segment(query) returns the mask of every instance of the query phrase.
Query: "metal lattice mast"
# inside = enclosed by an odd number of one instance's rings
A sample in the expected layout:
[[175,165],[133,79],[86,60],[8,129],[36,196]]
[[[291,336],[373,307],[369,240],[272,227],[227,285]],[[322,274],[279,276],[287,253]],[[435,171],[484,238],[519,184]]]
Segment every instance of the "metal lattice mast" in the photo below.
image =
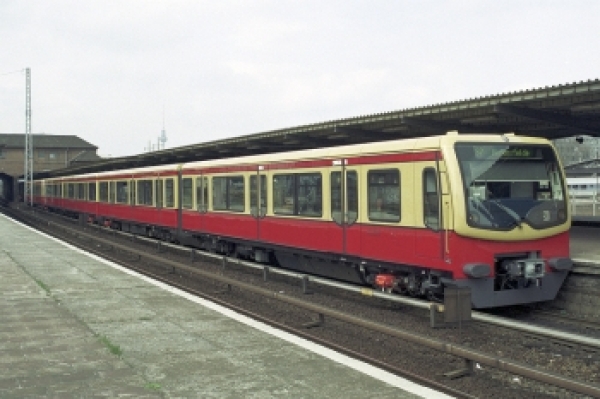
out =
[[26,204],[29,200],[30,207],[33,203],[33,141],[31,133],[31,77],[30,68],[26,68],[26,130],[25,134],[24,169],[24,200]]

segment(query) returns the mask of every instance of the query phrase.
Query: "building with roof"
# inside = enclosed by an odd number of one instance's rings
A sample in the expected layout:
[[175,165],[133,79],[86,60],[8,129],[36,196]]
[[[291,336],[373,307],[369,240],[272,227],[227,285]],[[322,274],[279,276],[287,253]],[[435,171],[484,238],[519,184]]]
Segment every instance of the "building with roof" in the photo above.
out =
[[[32,134],[33,148],[33,173],[47,172],[70,167],[75,167],[103,160],[97,154],[98,147],[74,135],[60,135]],[[24,173],[25,149],[25,134],[6,134],[0,133],[0,179],[4,195],[12,199],[16,189],[16,182]]]
[[593,158],[596,154],[590,139],[600,137],[600,80],[596,79],[553,86],[549,86],[431,105],[376,114],[365,115],[280,129],[156,151],[130,156],[109,159],[93,164],[48,173],[51,177],[118,169],[270,153],[408,138],[416,138],[444,134],[448,132],[493,134],[506,133],[547,138],[551,140],[561,139],[558,148],[567,164]]

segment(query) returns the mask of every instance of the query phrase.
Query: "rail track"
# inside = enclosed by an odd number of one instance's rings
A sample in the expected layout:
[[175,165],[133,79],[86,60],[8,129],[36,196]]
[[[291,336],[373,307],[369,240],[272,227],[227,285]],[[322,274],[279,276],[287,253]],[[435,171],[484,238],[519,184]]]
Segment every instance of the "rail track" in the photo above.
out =
[[[46,232],[60,233],[62,239],[145,274],[211,300],[268,323],[359,358],[393,372],[458,397],[507,397],[507,384],[512,397],[565,397],[600,397],[599,377],[593,373],[600,370],[600,356],[588,347],[572,346],[568,354],[574,362],[567,370],[557,366],[556,346],[530,334],[526,335],[515,331],[503,331],[477,322],[457,328],[431,330],[427,324],[427,314],[421,310],[376,299],[362,298],[332,289],[308,287],[284,276],[271,276],[265,281],[266,274],[238,267],[235,262],[194,251],[178,249],[157,241],[141,239],[102,228],[76,225],[54,215],[44,215],[12,210],[14,216]],[[590,377],[581,382],[581,369],[589,368]],[[530,352],[538,352],[539,358],[531,359]],[[489,340],[503,343],[489,346]],[[461,375],[469,376],[452,379]]]

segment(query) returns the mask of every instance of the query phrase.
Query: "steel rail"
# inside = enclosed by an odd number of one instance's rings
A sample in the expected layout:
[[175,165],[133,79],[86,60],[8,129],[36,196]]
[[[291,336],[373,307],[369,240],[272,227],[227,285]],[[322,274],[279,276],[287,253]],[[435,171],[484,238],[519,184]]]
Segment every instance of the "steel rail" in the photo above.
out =
[[[327,316],[342,321],[353,324],[441,352],[459,357],[468,361],[474,362],[555,386],[593,397],[600,397],[600,386],[595,384],[575,380],[550,372],[532,367],[512,360],[495,357],[470,348],[445,342],[404,331],[379,323],[369,321],[331,309],[304,301],[279,292],[270,291],[223,275],[219,275],[190,266],[163,257],[132,249],[131,247],[106,240],[96,236],[91,236],[96,240],[124,252],[135,253],[144,258],[149,259],[160,264],[165,264],[172,268],[191,273],[226,284],[229,287],[233,286],[269,298],[273,298],[297,307],[317,313],[321,317]],[[56,224],[60,228],[66,229],[62,225]],[[226,263],[226,257],[220,258]],[[178,249],[181,247],[173,246]]]

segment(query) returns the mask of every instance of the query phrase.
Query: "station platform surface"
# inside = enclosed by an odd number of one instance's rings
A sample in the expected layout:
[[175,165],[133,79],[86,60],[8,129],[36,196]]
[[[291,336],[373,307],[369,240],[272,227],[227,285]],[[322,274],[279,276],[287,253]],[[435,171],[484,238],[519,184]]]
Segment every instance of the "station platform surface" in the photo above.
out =
[[376,397],[381,398],[447,398],[447,396],[242,316],[219,306],[157,283],[45,236],[0,215],[0,398],[113,398],[120,397],[153,398],[330,398]]

